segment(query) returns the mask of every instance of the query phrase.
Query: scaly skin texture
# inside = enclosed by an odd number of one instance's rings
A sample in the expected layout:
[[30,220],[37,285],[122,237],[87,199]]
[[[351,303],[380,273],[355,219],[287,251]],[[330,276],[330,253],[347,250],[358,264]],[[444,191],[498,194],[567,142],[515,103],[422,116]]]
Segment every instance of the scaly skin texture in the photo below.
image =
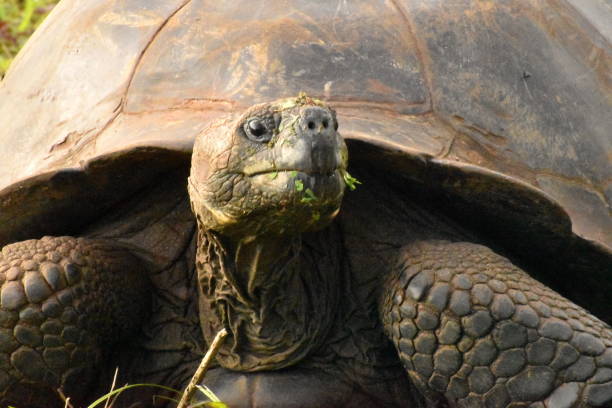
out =
[[39,240],[29,240],[5,246],[0,256],[0,314],[1,318],[0,339],[0,386],[2,403],[24,406],[51,406],[57,399],[57,388],[77,402],[85,397],[97,375],[95,371],[108,349],[108,344],[130,335],[139,327],[139,322],[148,315],[150,308],[143,264],[126,249],[105,241],[60,237],[45,237]]
[[390,274],[383,291],[381,317],[412,380],[431,401],[450,400],[462,407],[489,406],[522,406],[571,407],[601,406],[612,401],[612,330],[603,322],[532,278],[505,258],[480,245],[439,241],[422,241],[407,246],[402,251],[395,271]]

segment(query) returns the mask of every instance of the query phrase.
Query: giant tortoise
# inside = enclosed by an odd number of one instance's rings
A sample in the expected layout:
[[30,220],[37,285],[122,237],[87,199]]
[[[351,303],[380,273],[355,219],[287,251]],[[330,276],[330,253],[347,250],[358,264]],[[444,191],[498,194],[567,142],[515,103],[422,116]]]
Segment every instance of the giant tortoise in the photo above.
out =
[[[0,243],[0,386],[3,402],[23,407],[63,406],[58,389],[81,405],[106,391],[118,366],[118,384],[144,382],[180,388],[186,384],[215,333],[225,327],[229,334],[204,382],[232,407],[416,407],[420,406],[555,407],[610,406],[612,399],[612,272],[610,63],[611,13],[605,0],[455,0],[338,1],[62,0],[17,58],[0,87]],[[168,403],[144,388],[125,393],[115,406],[156,406]]]

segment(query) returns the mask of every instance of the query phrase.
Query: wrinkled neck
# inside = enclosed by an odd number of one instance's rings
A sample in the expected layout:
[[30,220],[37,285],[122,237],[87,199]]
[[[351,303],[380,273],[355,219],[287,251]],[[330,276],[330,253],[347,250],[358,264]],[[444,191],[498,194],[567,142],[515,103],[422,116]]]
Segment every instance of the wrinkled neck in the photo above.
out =
[[250,304],[255,305],[261,302],[261,293],[269,287],[280,283],[284,277],[279,275],[294,273],[301,246],[301,235],[289,236],[266,235],[262,236],[252,236],[239,239],[232,239],[216,236],[218,248],[224,255],[224,261],[222,267],[223,276],[230,282],[242,300]]
[[205,337],[209,342],[219,329],[227,328],[229,335],[219,353],[218,359],[224,367],[235,370],[248,371],[276,369],[295,364],[323,343],[334,321],[337,308],[340,275],[339,246],[332,237],[336,231],[328,230],[306,236],[262,236],[231,239],[201,229],[199,235],[197,265],[200,288],[200,318]]

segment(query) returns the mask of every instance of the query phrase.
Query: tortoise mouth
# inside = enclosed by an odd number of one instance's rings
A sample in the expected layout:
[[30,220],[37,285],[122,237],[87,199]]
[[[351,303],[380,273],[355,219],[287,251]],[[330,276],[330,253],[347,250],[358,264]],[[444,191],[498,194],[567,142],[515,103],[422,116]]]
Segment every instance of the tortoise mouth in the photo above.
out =
[[281,169],[271,169],[252,172],[245,172],[244,174],[249,177],[254,177],[264,175],[268,175],[271,179],[281,174],[287,174],[291,177],[296,177],[300,175],[304,176],[313,177],[331,177],[337,175],[342,169],[338,167],[330,170],[323,170],[313,171],[295,168]]
[[344,191],[343,167],[339,167],[330,171],[323,171],[323,172],[292,169],[261,171],[254,172],[248,176],[253,187],[260,191],[267,192],[283,199],[294,199],[302,203],[307,202],[310,206],[327,205],[333,203],[338,206],[341,201]]

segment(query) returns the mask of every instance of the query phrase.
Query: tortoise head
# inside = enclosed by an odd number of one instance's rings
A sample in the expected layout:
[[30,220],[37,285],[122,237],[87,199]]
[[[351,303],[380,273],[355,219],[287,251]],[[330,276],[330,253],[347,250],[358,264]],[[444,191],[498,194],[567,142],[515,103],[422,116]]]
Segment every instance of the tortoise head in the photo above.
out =
[[344,191],[347,160],[347,147],[337,131],[338,125],[335,112],[320,101],[301,95],[297,98],[284,99],[252,107],[236,120],[227,119],[216,122],[198,137],[194,146],[189,187],[192,208],[201,227],[229,236],[253,236],[265,234],[292,234],[320,229],[328,225],[339,210]]

